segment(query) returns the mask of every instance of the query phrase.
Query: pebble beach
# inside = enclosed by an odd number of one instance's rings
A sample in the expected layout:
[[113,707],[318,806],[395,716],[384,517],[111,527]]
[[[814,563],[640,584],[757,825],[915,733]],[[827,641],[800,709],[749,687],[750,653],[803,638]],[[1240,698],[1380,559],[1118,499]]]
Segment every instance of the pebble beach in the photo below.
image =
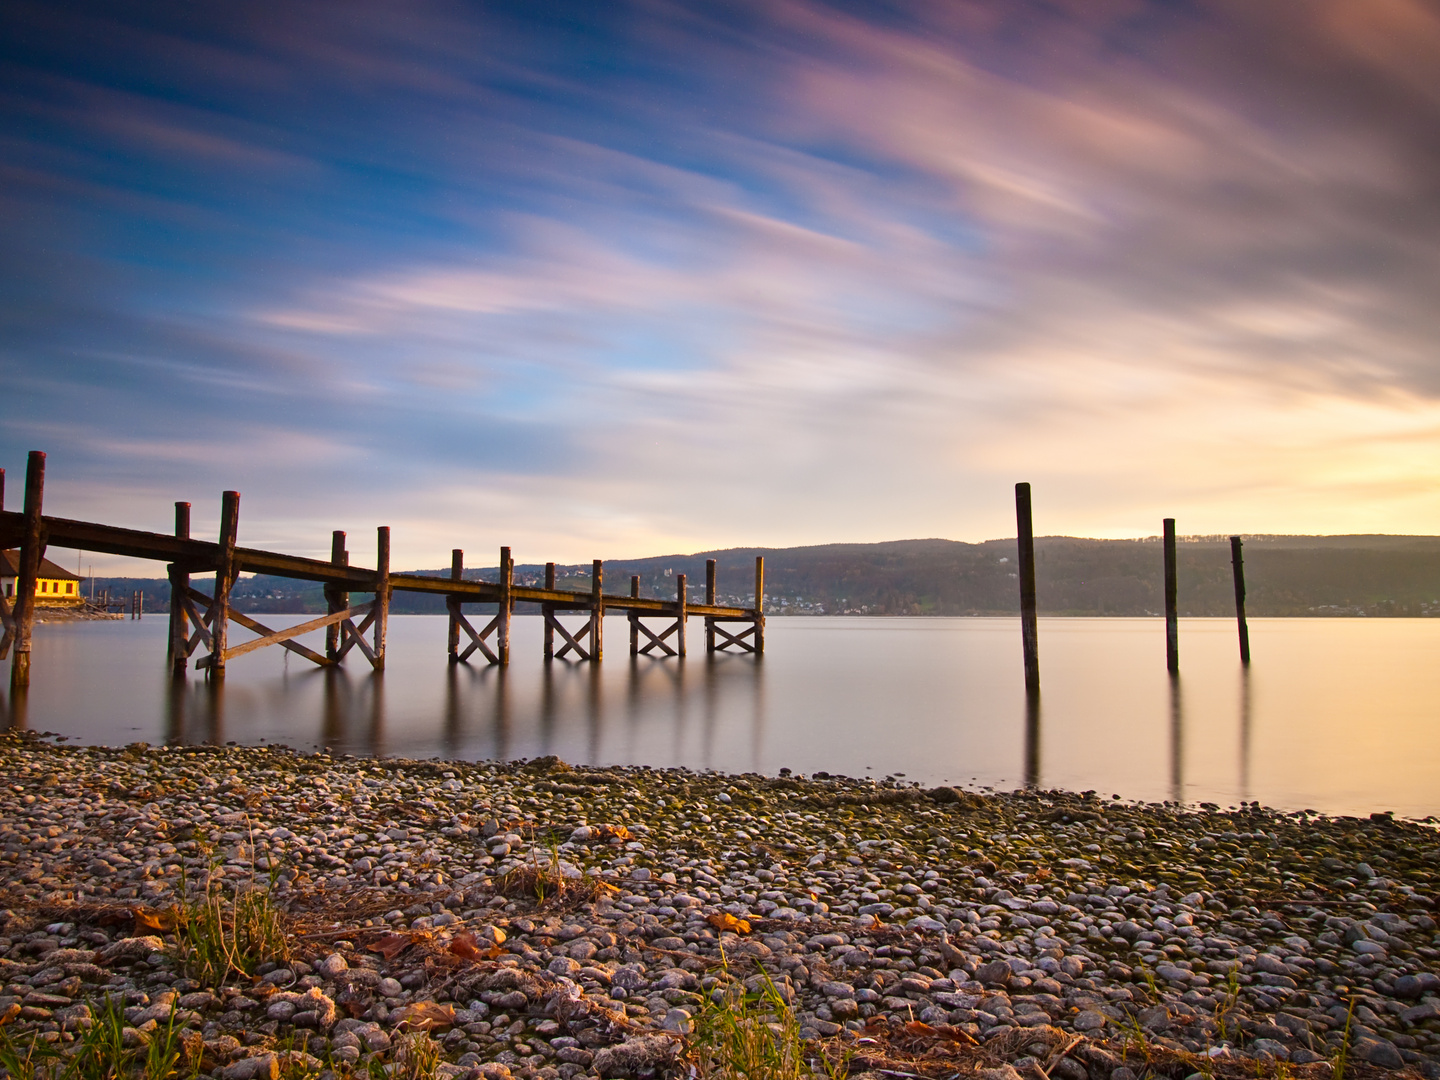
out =
[[[119,1017],[127,1046],[174,1036],[192,1073],[226,1079],[421,1075],[490,1080],[685,1075],[706,1006],[773,986],[808,1048],[849,1075],[1018,1077],[1113,1080],[1150,1076],[1336,1076],[1401,1075],[1440,1077],[1440,848],[1432,822],[1127,802],[1091,792],[984,793],[824,775],[775,777],[567,764],[552,758],[513,763],[351,758],[268,747],[73,747],[46,737],[10,733],[0,749],[0,1027],[10,1046],[45,1045],[62,1060],[104,1016]],[[175,914],[202,899],[263,895],[284,926],[284,942],[250,970],[204,971]]]

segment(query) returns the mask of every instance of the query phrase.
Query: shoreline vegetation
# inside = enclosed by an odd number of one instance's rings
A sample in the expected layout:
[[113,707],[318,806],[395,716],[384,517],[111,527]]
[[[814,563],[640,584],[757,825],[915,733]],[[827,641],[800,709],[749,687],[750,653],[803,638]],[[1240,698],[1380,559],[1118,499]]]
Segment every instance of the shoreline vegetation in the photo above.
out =
[[637,767],[573,767],[553,758],[514,762],[366,759],[269,747],[72,747],[51,736],[5,734],[0,785],[0,1064],[13,1080],[50,1077],[389,1078],[393,1080],[582,1080],[593,1077],[772,1078],[1048,1078],[1440,1076],[1440,945],[1436,917],[1440,848],[1434,828],[1376,813],[1368,818],[1125,802],[1065,791],[985,793],[829,776],[758,776]]
[[[931,538],[868,544],[832,544],[790,548],[746,548],[605,562],[606,581],[615,588],[638,575],[642,596],[673,599],[676,575],[687,574],[692,601],[702,601],[706,559],[716,558],[721,604],[752,604],[751,594],[728,591],[752,580],[754,557],[766,556],[766,615],[848,615],[1014,616],[1019,605],[1015,539],[973,544]],[[1440,537],[1378,536],[1246,536],[1244,551],[1250,617],[1440,617]],[[1041,616],[1147,616],[1165,611],[1159,539],[1105,540],[1052,536],[1036,538],[1037,594]],[[1227,537],[1181,537],[1178,546],[1179,612],[1182,617],[1234,617],[1230,545]],[[238,581],[231,598],[244,613],[320,613],[327,609],[320,584],[254,575]],[[143,590],[146,612],[168,611],[169,585],[165,579],[101,578],[95,584],[120,596]],[[443,598],[400,593],[392,601],[391,614],[445,613]],[[589,590],[590,565],[557,566],[559,587]],[[544,581],[544,565],[521,563],[515,567],[515,582],[535,586]],[[496,569],[477,567],[465,571],[466,579],[496,581]],[[415,572],[444,575],[448,568]]]

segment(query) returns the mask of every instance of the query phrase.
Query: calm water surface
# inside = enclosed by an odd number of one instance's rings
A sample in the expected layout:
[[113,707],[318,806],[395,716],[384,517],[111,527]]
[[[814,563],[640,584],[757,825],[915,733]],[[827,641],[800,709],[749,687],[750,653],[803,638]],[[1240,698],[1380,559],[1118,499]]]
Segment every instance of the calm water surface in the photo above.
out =
[[705,654],[698,621],[690,635],[702,649],[685,660],[629,659],[625,619],[607,619],[607,660],[598,666],[542,662],[539,618],[516,618],[510,669],[446,664],[444,616],[392,616],[385,675],[376,677],[355,663],[346,671],[322,672],[274,647],[233,660],[221,693],[195,675],[175,690],[164,674],[165,617],[142,620],[37,626],[32,689],[20,707],[27,726],[92,742],[276,742],[348,753],[472,759],[556,755],[574,763],[625,763],[775,773],[781,768],[879,776],[895,772],[925,783],[1094,789],[1128,798],[1233,804],[1247,799],[1282,808],[1424,816],[1440,812],[1440,620],[1253,620],[1251,669],[1241,669],[1232,620],[1181,620],[1181,677],[1173,683],[1165,671],[1161,619],[1041,619],[1042,692],[1037,710],[1026,707],[1017,619],[772,618],[764,658]]

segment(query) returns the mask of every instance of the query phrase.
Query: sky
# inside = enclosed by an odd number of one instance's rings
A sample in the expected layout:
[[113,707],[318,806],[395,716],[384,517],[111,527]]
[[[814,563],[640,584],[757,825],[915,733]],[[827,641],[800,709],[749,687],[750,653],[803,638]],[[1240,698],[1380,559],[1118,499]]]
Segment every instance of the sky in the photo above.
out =
[[17,510],[27,450],[47,450],[47,513],[167,531],[175,499],[193,501],[196,535],[214,532],[222,489],[241,490],[240,544],[328,557],[330,530],[348,529],[357,563],[377,525],[391,525],[396,568],[447,566],[452,546],[487,566],[504,543],[521,563],[616,558],[754,545],[1014,536],[1014,482],[1033,484],[1036,534],[1148,536],[1173,516],[1181,533],[1440,533],[1440,3],[1435,0],[1048,0],[390,3],[7,2],[0,37],[0,460]]

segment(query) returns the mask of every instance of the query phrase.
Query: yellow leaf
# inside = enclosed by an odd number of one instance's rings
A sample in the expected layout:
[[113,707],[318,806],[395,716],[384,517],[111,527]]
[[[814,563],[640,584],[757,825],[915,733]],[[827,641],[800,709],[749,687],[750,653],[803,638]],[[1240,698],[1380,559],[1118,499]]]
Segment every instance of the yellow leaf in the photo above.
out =
[[723,931],[728,930],[740,934],[748,934],[752,930],[747,920],[738,918],[731,913],[715,913],[706,917],[708,922],[713,926]]
[[453,1005],[428,1001],[415,1003],[401,1010],[396,1024],[414,1030],[422,1030],[427,1031],[437,1027],[453,1025],[455,1017]]

